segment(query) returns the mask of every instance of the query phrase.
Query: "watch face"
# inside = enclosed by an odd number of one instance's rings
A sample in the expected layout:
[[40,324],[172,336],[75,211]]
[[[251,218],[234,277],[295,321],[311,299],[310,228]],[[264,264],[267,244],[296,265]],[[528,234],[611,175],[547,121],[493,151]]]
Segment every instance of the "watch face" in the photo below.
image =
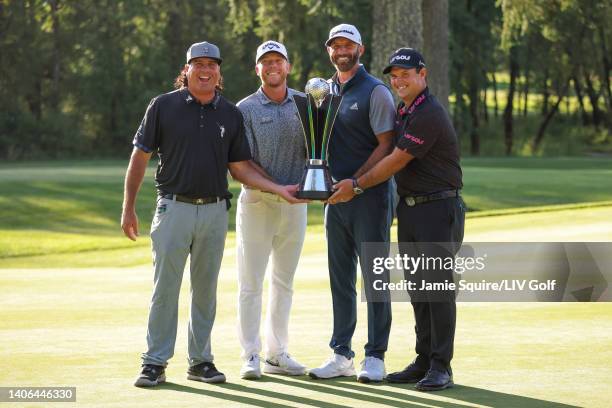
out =
[[357,195],[363,193],[363,189],[360,187],[358,185],[356,178],[353,178],[352,180],[353,188],[353,192]]

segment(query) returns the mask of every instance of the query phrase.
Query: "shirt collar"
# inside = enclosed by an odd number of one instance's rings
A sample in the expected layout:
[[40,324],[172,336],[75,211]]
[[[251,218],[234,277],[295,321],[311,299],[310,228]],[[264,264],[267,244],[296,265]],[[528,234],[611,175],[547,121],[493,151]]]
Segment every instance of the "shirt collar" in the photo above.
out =
[[359,68],[353,76],[347,81],[341,84],[338,79],[338,75],[337,71],[332,77],[332,81],[335,85],[340,91],[339,93],[343,94],[349,88],[356,83],[360,81],[363,76],[365,75],[366,71],[363,64],[359,64]]
[[[191,94],[187,88],[183,88],[182,90],[185,102],[187,104],[195,103],[200,104],[200,102]],[[218,104],[220,99],[220,95],[218,91],[215,91],[215,95],[211,102],[204,104],[201,105],[206,106],[210,106],[214,109],[217,109]]]
[[[260,101],[262,105],[273,103],[277,104],[276,103],[268,98],[266,94],[263,91],[262,87],[260,86],[256,92]],[[285,98],[279,105],[282,105],[288,102],[293,100],[293,90],[287,86],[286,90],[287,94]]]
[[410,106],[406,106],[402,101],[398,107],[398,112],[401,117],[408,114],[412,114],[418,106],[419,106],[427,100],[429,96],[429,91],[427,86],[413,101]]

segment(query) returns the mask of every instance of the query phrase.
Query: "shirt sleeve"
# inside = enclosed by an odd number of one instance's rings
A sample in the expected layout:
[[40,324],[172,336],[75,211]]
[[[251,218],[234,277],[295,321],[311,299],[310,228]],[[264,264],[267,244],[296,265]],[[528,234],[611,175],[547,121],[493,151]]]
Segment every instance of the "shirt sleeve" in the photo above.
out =
[[237,105],[241,112],[243,117],[245,134],[247,141],[249,145],[251,154],[254,160],[258,157],[258,153],[257,142],[253,131],[252,122],[252,118],[249,111],[248,104],[241,101]]
[[159,146],[159,104],[157,98],[153,98],[150,102],[143,118],[133,140],[133,145],[146,153],[151,153],[157,150]]
[[395,106],[392,95],[388,88],[383,85],[378,85],[373,90],[370,97],[370,102],[369,117],[371,128],[376,135],[393,130],[395,123]]
[[416,158],[420,158],[424,157],[437,140],[439,135],[435,125],[436,123],[435,118],[416,115],[409,123],[397,136],[397,140],[396,147],[411,154]]
[[246,135],[244,120],[242,113],[237,109],[237,118],[238,122],[237,127],[237,132],[236,136],[232,139],[228,154],[228,162],[237,162],[246,160],[250,160],[252,158],[251,153]]

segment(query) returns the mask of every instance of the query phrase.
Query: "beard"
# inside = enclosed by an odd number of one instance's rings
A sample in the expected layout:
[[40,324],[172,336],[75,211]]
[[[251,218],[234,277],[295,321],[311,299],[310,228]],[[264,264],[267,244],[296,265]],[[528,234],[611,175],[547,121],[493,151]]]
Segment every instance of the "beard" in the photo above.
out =
[[[333,65],[341,72],[346,72],[351,70],[359,61],[359,50],[357,48],[353,54],[348,54],[342,55],[330,56],[330,59]],[[348,58],[348,60],[342,62],[338,62],[340,58]]]
[[282,74],[274,78],[265,78],[264,76],[264,83],[268,86],[274,88],[278,87],[285,86],[286,82],[286,77],[288,76]]

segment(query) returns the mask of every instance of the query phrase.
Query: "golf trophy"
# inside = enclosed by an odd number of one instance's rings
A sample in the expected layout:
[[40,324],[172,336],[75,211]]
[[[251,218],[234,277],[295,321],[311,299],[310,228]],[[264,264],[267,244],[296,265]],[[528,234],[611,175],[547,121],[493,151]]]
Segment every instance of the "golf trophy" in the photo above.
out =
[[333,125],[339,109],[341,100],[340,96],[331,94],[329,84],[323,78],[313,78],[308,81],[305,88],[306,96],[294,95],[294,99],[301,122],[304,134],[308,160],[296,196],[301,199],[320,200],[326,200],[333,194],[332,187],[332,182],[327,164],[327,157],[329,141],[332,133]]

